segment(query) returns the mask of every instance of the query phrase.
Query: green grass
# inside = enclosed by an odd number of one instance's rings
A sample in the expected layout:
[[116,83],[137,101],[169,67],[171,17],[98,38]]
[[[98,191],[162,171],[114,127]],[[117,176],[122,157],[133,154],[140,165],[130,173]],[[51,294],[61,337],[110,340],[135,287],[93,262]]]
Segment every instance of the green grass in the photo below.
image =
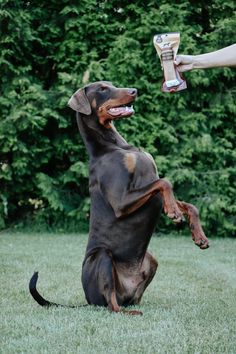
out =
[[80,280],[82,262],[87,239],[87,235],[33,235],[13,234],[5,232],[0,235],[1,262],[1,280],[0,292],[1,309],[0,352],[4,354],[25,353],[71,353],[115,353],[119,354],[136,353],[149,354],[158,353],[221,353],[236,353],[236,239],[211,239],[211,249],[202,251],[192,244],[191,237],[154,237],[149,248],[159,261],[158,273],[145,293],[140,306],[134,307],[143,311],[144,316],[130,316],[119,314],[111,314],[105,309],[93,307],[74,309],[53,308],[48,310],[37,305],[30,296],[28,290],[28,282],[34,270],[39,270],[39,290],[48,300],[68,304],[86,304]]

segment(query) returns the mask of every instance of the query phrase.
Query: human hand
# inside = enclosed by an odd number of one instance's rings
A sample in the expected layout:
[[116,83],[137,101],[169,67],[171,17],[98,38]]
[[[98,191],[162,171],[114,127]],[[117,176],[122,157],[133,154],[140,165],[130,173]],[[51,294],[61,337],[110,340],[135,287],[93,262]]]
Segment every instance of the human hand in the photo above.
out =
[[174,63],[177,67],[178,71],[181,72],[189,71],[193,69],[194,69],[194,56],[188,55],[177,55],[175,60]]

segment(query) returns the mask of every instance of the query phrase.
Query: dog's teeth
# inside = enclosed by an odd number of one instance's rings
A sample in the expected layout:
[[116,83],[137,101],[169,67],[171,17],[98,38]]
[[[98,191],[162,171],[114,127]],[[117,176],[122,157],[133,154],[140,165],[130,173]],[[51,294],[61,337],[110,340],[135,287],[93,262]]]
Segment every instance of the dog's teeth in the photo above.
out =
[[109,110],[109,111],[112,115],[116,116],[124,114],[128,115],[134,112],[132,104],[131,106],[127,106],[123,105],[119,107],[111,107]]

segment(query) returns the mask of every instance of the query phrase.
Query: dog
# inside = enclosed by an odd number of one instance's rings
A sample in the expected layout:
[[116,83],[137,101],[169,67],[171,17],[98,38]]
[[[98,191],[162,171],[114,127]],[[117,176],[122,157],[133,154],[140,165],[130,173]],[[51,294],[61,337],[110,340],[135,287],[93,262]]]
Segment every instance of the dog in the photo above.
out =
[[[162,211],[176,223],[181,223],[185,216],[189,222],[193,240],[201,249],[209,248],[209,243],[202,229],[196,207],[188,203],[176,200],[174,196],[171,183],[165,179],[159,178],[154,160],[151,155],[127,143],[125,139],[119,134],[114,125],[115,120],[131,117],[134,113],[133,105],[138,91],[134,88],[118,88],[106,81],[100,81],[88,85],[76,91],[69,100],[68,105],[76,111],[79,130],[89,155],[89,186],[91,201],[89,238],[82,269],[82,283],[86,298],[88,304],[107,307],[111,312],[124,312],[130,314],[142,314],[141,311],[121,309],[123,307],[139,304],[145,290],[152,280],[156,272],[158,264],[156,259],[147,251],[149,242]],[[46,300],[39,294],[36,288],[38,273],[35,273],[31,279],[29,288],[32,296],[41,306],[62,306]]]

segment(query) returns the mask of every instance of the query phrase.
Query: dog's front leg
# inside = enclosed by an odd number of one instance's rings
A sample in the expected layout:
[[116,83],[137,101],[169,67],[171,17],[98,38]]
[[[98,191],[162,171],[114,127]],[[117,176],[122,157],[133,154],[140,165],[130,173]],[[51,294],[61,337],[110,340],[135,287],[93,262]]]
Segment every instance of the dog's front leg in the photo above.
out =
[[113,209],[117,218],[124,217],[132,213],[143,205],[153,196],[158,193],[162,196],[163,202],[164,211],[168,217],[177,223],[183,221],[183,215],[178,206],[173,193],[172,186],[170,182],[164,179],[159,179],[143,187],[136,189],[127,189],[122,192],[116,193],[112,192],[107,194],[108,200],[113,208]]
[[181,201],[177,201],[177,204],[183,213],[188,219],[192,236],[194,243],[202,249],[205,249],[209,247],[209,242],[203,230],[200,222],[198,210],[194,205]]

